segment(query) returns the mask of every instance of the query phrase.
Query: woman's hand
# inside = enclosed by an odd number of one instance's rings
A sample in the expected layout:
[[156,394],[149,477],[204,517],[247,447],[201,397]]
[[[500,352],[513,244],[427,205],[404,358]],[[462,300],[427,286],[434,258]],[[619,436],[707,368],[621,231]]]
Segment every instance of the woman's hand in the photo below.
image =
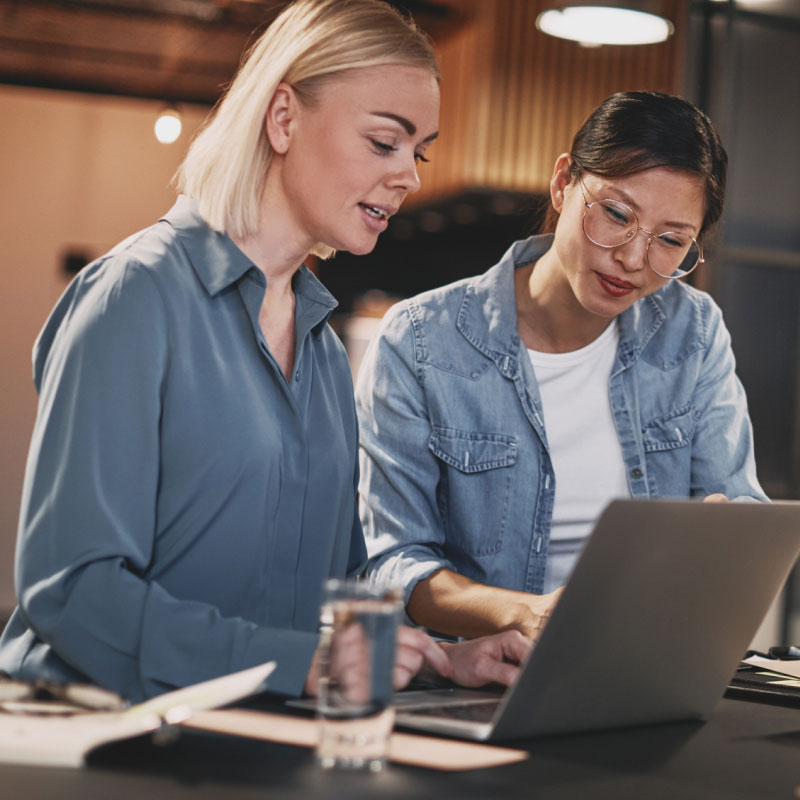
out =
[[731,502],[724,494],[720,493],[715,493],[705,497],[702,502]]
[[499,613],[505,613],[505,621],[501,622],[503,630],[515,630],[520,632],[534,643],[538,640],[548,621],[553,609],[557,603],[563,591],[563,586],[551,593],[542,595],[518,593],[520,597],[510,597],[504,608],[499,608]]
[[[510,686],[516,681],[520,665],[532,650],[533,642],[518,631],[512,630],[463,642],[439,644],[421,630],[401,625],[398,629],[393,676],[393,684],[395,691],[404,688],[415,675],[421,672],[430,674],[434,672],[465,687],[477,687],[492,683]],[[305,693],[310,696],[317,696],[320,672],[321,647],[314,654],[305,685]],[[348,671],[354,680],[361,672],[351,659],[345,659],[348,664]],[[365,653],[358,641],[354,640],[353,654],[363,657]]]
[[422,630],[401,625],[398,629],[393,678],[393,683],[396,690],[404,688],[416,674],[426,666],[444,678],[454,679],[454,668],[443,647]]
[[[454,678],[454,668],[444,649],[422,630],[402,625],[398,627],[393,674],[393,686],[395,690],[403,689],[423,667],[445,678]],[[354,625],[341,633],[330,652],[331,666],[340,681],[354,697],[366,691],[368,647],[360,626]],[[314,654],[304,687],[305,695],[318,696],[322,649],[320,645]]]
[[477,687],[492,683],[498,683],[510,687],[517,679],[520,666],[532,649],[534,641],[515,630],[511,630],[496,634],[458,643],[444,645],[447,654],[453,666],[454,671],[453,680],[460,685],[467,687]]

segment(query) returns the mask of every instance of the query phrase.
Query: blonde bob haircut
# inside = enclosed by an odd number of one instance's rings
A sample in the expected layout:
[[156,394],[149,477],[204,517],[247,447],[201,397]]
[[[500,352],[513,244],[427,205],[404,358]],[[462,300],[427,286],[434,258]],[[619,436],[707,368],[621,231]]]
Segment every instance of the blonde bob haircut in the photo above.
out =
[[[439,81],[440,75],[431,40],[384,0],[296,0],[279,15],[246,54],[234,80],[212,114],[196,136],[176,175],[178,190],[195,200],[201,215],[212,228],[241,240],[258,232],[260,201],[272,152],[265,130],[265,113],[280,82],[290,83],[302,103],[312,108],[323,81],[347,70],[386,65],[418,66],[430,71]],[[331,257],[333,249],[320,242],[310,252],[322,258]]]

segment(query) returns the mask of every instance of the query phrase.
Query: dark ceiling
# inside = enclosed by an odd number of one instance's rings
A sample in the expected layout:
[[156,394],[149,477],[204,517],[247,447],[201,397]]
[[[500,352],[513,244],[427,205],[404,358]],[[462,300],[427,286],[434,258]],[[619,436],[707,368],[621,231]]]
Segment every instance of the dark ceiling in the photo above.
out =
[[[157,99],[167,102],[190,102],[213,105],[236,71],[242,52],[287,4],[287,0],[0,0],[0,83]],[[704,7],[720,14],[737,13],[778,26],[800,27],[800,0],[692,0],[692,8]],[[421,27],[438,42],[461,25],[471,4],[462,0],[386,0],[410,12]],[[567,0],[553,0],[553,6],[564,4]]]
[[[0,83],[149,98],[172,102],[215,103],[237,68],[242,53],[288,3],[277,0],[0,0]],[[462,17],[456,7],[458,0],[406,0],[396,3],[410,12],[421,27],[437,40],[459,25]]]

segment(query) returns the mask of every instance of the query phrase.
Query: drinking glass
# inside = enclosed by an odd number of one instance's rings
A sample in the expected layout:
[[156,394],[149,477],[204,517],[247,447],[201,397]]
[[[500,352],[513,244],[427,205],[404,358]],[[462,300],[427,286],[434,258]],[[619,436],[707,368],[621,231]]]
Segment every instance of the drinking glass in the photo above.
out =
[[392,681],[397,627],[402,607],[402,597],[399,589],[372,586],[362,581],[333,579],[326,582],[321,611],[321,654],[318,702],[319,739],[316,758],[323,767],[379,771],[385,766],[394,717]]

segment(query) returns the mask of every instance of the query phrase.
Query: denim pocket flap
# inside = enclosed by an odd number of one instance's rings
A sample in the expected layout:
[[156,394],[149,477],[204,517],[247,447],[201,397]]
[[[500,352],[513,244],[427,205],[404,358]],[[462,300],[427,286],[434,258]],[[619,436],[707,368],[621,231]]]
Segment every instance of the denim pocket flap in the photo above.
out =
[[515,437],[501,434],[487,434],[468,432],[447,428],[435,427],[430,435],[429,448],[439,459],[465,473],[478,472],[496,468],[514,465],[516,459],[517,443]]
[[643,440],[645,451],[650,452],[669,450],[689,445],[694,432],[694,419],[690,409],[685,408],[666,416],[655,419],[645,425],[643,429]]

